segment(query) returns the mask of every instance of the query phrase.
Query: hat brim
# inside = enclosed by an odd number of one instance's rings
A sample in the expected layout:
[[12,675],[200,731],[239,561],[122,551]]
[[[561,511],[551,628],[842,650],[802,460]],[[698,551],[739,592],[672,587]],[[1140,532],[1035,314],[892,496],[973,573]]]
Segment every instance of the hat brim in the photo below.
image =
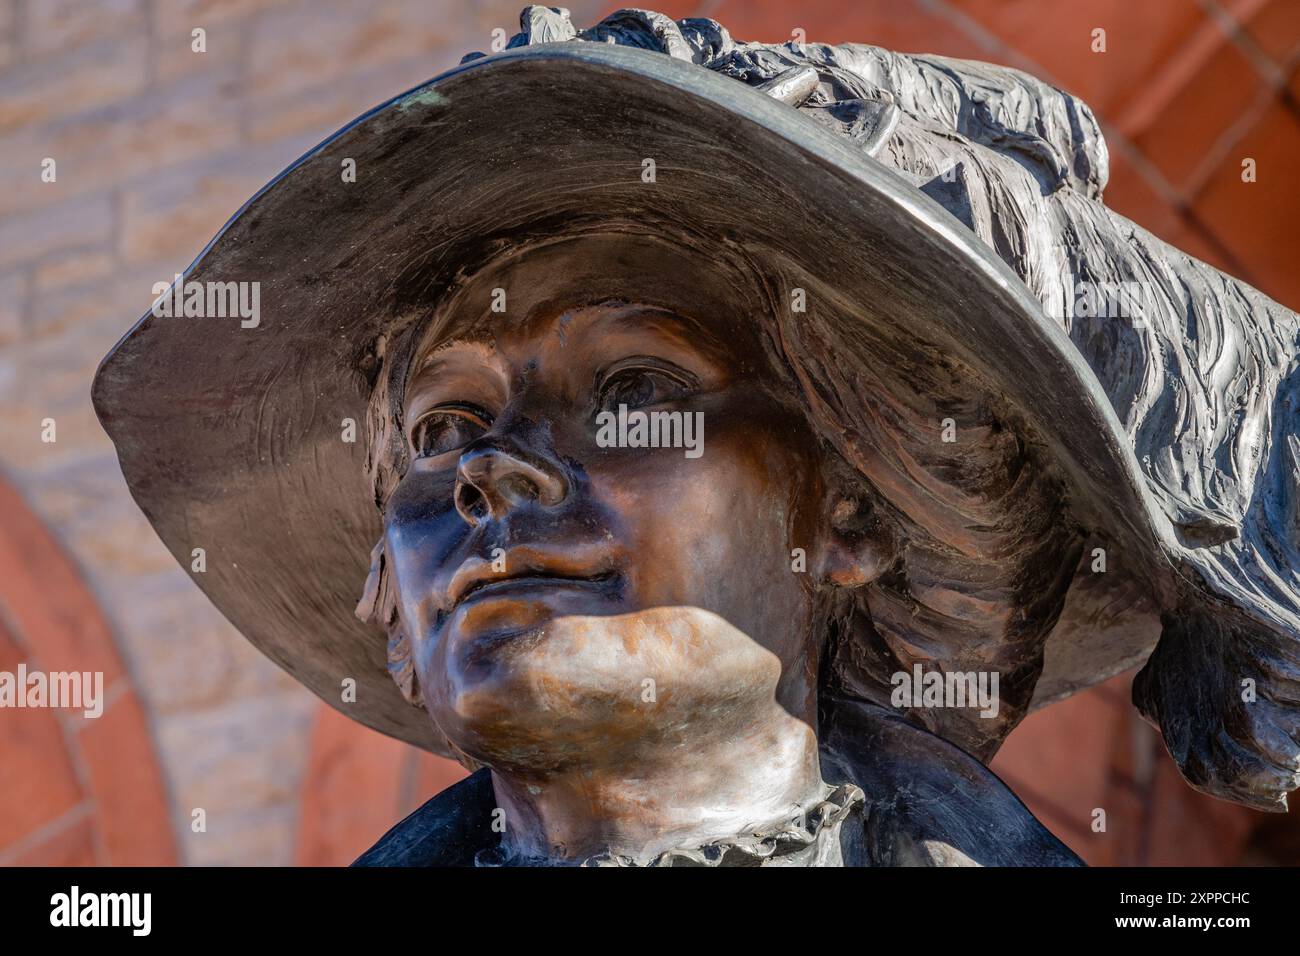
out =
[[[365,442],[340,439],[344,419],[364,422],[381,337],[424,297],[452,284],[466,266],[580,220],[668,221],[739,246],[775,248],[852,302],[889,292],[892,322],[907,322],[998,389],[1065,475],[1073,515],[1136,553],[1156,554],[1170,540],[1114,412],[1090,368],[1017,276],[939,205],[865,154],[790,108],[731,78],[655,53],[592,42],[534,45],[466,63],[360,117],[292,165],[248,202],[185,272],[186,282],[260,282],[260,323],[245,329],[237,318],[163,318],[147,313],[102,362],[93,386],[94,407],[115,444],[129,490],[167,546],[186,569],[203,547],[207,569],[191,575],[210,599],[249,640],[323,699],[373,728],[442,754],[448,750],[423,713],[407,704],[387,673],[385,639],[353,614],[381,526],[367,474]],[[1132,647],[1061,655],[1063,673],[1054,673],[1049,641],[1045,679],[1054,687],[1083,687],[1113,673]],[[355,702],[342,702],[347,678],[356,680]],[[655,183],[642,181],[646,158],[655,162]],[[348,159],[355,161],[355,183],[340,175]]]

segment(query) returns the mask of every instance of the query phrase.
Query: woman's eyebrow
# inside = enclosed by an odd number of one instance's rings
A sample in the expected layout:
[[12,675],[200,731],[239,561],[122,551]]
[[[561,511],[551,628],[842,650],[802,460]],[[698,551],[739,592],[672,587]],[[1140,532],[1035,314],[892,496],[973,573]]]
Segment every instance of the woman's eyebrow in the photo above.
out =
[[469,353],[465,357],[479,365],[493,361],[497,354],[496,349],[486,341],[474,341],[462,339],[457,339],[441,343],[420,358],[413,372],[416,376],[443,366],[454,360],[460,361],[460,353]]
[[723,344],[714,331],[697,319],[662,308],[642,305],[625,307],[610,315],[607,320],[620,331],[637,332],[654,331],[698,350],[717,351]]
[[499,353],[491,345],[484,343],[468,343],[462,340],[448,343],[435,349],[418,361],[403,386],[400,401],[405,415],[410,415],[413,409],[426,406],[442,397],[464,397],[470,394],[479,395],[479,401],[498,397],[505,389]]

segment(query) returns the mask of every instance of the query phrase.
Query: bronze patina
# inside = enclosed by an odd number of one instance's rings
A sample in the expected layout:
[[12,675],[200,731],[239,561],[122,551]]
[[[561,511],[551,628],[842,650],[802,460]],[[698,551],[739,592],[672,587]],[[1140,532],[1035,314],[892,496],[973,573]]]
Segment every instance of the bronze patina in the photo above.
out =
[[371,865],[1077,865],[986,765],[1025,714],[1145,661],[1133,693],[1193,787],[1262,809],[1281,809],[1297,781],[1300,606],[1296,315],[1105,209],[1106,145],[1086,104],[1014,69],[851,45],[738,43],[718,24],[627,9],[579,32],[562,9],[527,7],[508,50],[461,66],[359,118],[254,196],[184,275],[184,282],[257,282],[259,321],[147,315],[103,362],[93,394],[134,496],[178,559],[204,546],[209,566],[194,579],[248,638],[330,703],[366,724],[462,762],[475,772],[400,823],[357,862]]

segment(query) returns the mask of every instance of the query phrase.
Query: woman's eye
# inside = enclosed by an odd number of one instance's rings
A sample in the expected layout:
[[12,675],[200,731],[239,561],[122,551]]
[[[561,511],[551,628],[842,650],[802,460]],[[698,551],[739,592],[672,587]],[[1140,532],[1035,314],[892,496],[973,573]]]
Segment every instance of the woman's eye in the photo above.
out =
[[487,416],[465,408],[444,408],[432,411],[419,420],[412,433],[412,444],[417,458],[433,457],[462,447],[485,433],[489,426]]
[[601,409],[615,411],[620,405],[636,408],[658,404],[677,396],[683,391],[685,384],[658,370],[638,367],[624,369],[611,375],[602,386],[600,400]]

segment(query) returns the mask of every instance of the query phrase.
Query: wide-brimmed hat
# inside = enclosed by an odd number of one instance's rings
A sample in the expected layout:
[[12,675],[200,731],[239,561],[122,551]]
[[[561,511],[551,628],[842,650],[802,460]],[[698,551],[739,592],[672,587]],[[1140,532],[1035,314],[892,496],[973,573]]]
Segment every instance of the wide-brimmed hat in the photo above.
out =
[[[1245,575],[1221,572],[1225,541],[1242,540],[1243,515],[1187,502],[1146,455],[1154,400],[1136,409],[1129,400],[1151,386],[1132,369],[1117,373],[1131,326],[1094,330],[1045,309],[1049,281],[1026,236],[1047,229],[1061,264],[1080,274],[1092,242],[1075,242],[1053,207],[1090,204],[1089,228],[1122,229],[1098,201],[1106,159],[1090,115],[1061,124],[1055,106],[1008,119],[994,98],[953,105],[950,127],[943,130],[943,98],[926,102],[907,73],[940,61],[907,60],[867,48],[779,48],[734,44],[716,24],[625,12],[577,37],[564,15],[531,9],[511,50],[469,61],[362,116],[305,155],[247,202],[183,274],[181,293],[213,283],[257,283],[256,318],[146,314],[103,361],[94,383],[94,407],[115,444],[129,489],[164,542],[218,608],[248,639],[326,701],[378,730],[442,754],[449,751],[424,714],[408,705],[388,675],[385,636],[353,615],[381,524],[367,467],[365,429],[346,440],[347,422],[363,423],[395,329],[411,328],[444,295],[506,252],[612,223],[633,231],[687,234],[808,288],[808,333],[837,339],[842,375],[872,364],[866,353],[875,339],[923,343],[922,351],[966,378],[1054,471],[1071,520],[1105,550],[1137,623],[1119,621],[1086,593],[1097,584],[1080,570],[1077,600],[1046,643],[1036,702],[1055,700],[1137,663],[1152,649],[1160,614],[1187,607],[1189,593],[1232,609],[1231,629],[1256,645],[1294,627],[1294,593],[1275,587],[1263,614]],[[1216,791],[1263,804],[1258,774],[1241,790],[1241,774]],[[1147,356],[1165,330],[1149,315],[1137,334]],[[1293,315],[1266,303],[1281,340]],[[1170,695],[1154,693],[1147,712],[1167,717]],[[992,159],[1015,166],[999,185]],[[355,702],[343,703],[343,681],[356,680]],[[1029,78],[1003,70],[1020,88],[1038,90]],[[852,69],[878,52],[884,68]],[[1276,759],[1270,799],[1287,767]],[[993,237],[998,217],[1019,222]],[[1218,683],[1233,686],[1237,674],[1220,669]],[[1206,680],[1186,678],[1206,701]],[[628,44],[625,29],[653,39]],[[1278,391],[1281,374],[1260,386]]]

